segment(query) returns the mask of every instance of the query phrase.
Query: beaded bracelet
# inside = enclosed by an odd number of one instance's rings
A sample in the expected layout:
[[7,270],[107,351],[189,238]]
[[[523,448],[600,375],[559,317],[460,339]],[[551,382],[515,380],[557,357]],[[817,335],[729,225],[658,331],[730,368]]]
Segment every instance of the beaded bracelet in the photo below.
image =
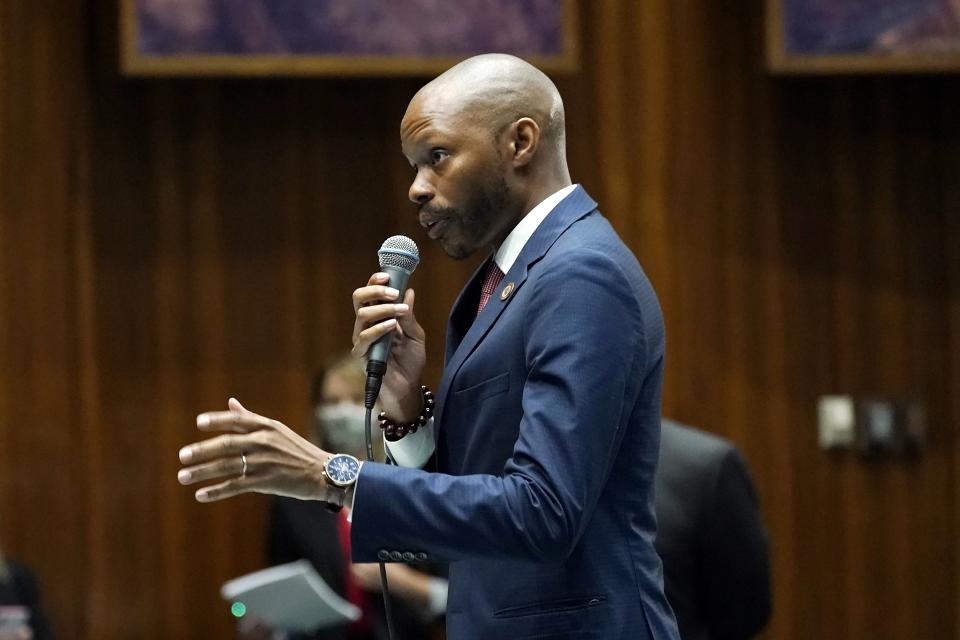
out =
[[386,440],[390,442],[398,441],[406,435],[416,433],[417,430],[422,427],[432,418],[434,411],[434,396],[432,391],[426,386],[422,384],[421,388],[423,408],[420,414],[414,421],[404,424],[397,423],[386,416],[385,412],[381,411],[378,416],[378,422],[380,427],[383,431]]

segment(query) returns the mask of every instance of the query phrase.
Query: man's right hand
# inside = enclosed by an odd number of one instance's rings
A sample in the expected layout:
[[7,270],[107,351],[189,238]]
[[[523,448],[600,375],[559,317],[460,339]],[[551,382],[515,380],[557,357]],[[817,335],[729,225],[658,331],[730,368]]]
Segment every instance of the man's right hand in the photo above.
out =
[[390,332],[394,333],[389,360],[380,395],[380,404],[384,412],[395,421],[403,423],[414,421],[422,410],[421,381],[426,359],[425,342],[425,332],[416,320],[414,313],[414,289],[407,289],[402,303],[398,303],[399,291],[388,288],[389,276],[384,273],[374,273],[366,285],[353,292],[353,304],[356,316],[353,334],[353,354],[366,362],[368,352],[372,344],[380,337]]

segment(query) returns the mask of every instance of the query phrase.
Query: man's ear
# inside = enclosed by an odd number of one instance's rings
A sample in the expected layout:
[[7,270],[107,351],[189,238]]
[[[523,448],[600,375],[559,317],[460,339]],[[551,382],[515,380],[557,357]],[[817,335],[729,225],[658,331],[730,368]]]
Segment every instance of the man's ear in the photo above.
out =
[[536,121],[528,117],[524,117],[514,122],[511,128],[512,138],[511,143],[512,159],[515,167],[525,167],[532,161],[538,150],[540,139],[540,128]]

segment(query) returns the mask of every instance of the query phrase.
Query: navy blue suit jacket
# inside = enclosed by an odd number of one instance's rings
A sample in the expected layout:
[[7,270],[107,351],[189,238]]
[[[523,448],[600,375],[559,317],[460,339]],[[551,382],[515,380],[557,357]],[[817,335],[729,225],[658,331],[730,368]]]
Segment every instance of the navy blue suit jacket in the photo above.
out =
[[475,273],[453,307],[448,328],[445,371],[437,391],[435,472],[364,463],[355,494],[352,535],[354,561],[431,559],[450,562],[447,623],[450,640],[539,639],[678,639],[674,618],[663,592],[661,564],[654,550],[655,521],[651,494],[658,455],[664,343],[663,321],[655,293],[636,260],[582,188],[576,188],[538,227],[482,312],[474,318],[484,266]]

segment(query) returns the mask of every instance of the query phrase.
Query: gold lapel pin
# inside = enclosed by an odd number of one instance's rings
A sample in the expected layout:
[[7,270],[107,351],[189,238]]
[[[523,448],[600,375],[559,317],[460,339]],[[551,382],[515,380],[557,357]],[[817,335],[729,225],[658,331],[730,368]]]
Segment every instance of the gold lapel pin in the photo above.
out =
[[501,300],[505,301],[511,294],[515,286],[513,282],[509,282],[504,288],[501,292],[500,296]]

